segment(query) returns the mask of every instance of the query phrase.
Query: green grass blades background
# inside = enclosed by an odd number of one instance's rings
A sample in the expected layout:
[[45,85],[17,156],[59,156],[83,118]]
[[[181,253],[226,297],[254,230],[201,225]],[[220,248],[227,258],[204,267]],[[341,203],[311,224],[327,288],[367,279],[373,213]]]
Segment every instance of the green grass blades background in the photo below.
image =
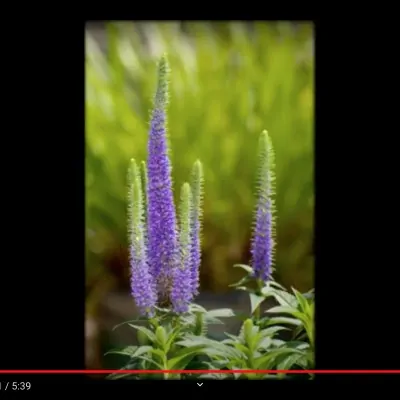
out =
[[87,284],[93,283],[99,278],[103,282],[109,273],[104,263],[108,257],[126,247],[126,174],[129,158],[146,159],[150,109],[156,81],[156,61],[163,51],[167,51],[171,69],[168,127],[176,199],[182,183],[189,178],[190,168],[198,157],[204,164],[205,186],[202,285],[203,289],[223,291],[238,277],[233,263],[248,262],[248,251],[253,217],[258,138],[264,128],[271,134],[276,154],[276,170],[277,242],[276,275],[284,283],[305,290],[313,286],[313,174],[314,78],[313,31],[311,23],[259,22],[247,25],[239,23],[124,23],[107,23],[107,53],[101,52],[87,31],[86,38],[86,196]]

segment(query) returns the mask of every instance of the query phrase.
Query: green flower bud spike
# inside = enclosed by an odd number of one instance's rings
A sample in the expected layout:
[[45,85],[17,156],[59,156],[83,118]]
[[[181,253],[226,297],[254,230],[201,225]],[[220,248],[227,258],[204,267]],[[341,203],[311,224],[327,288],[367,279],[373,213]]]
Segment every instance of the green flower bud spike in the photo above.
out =
[[188,312],[190,301],[192,300],[191,273],[191,223],[192,197],[191,189],[189,183],[184,183],[182,187],[181,194],[179,226],[179,253],[180,261],[174,272],[173,288],[171,292],[171,297],[175,312],[178,313]]
[[199,270],[201,262],[201,243],[202,227],[203,205],[204,179],[202,163],[198,160],[194,164],[191,174],[191,187],[193,195],[193,205],[191,215],[191,272],[192,290],[195,296],[198,292],[199,284]]
[[147,217],[148,191],[147,193],[148,187],[148,179],[147,166],[145,161],[141,161],[141,181],[142,185],[143,201],[143,219],[144,221],[143,226],[144,236],[146,247],[147,249]]
[[144,215],[142,185],[139,168],[132,158],[128,170],[128,232],[129,252],[131,272],[131,292],[137,306],[141,313],[149,316],[153,316],[156,299],[152,279],[148,270],[147,257],[144,236]]
[[159,62],[158,67],[158,80],[157,89],[155,97],[154,106],[155,109],[165,109],[165,107],[168,103],[169,99],[169,77],[170,69],[168,61],[166,54],[163,54]]

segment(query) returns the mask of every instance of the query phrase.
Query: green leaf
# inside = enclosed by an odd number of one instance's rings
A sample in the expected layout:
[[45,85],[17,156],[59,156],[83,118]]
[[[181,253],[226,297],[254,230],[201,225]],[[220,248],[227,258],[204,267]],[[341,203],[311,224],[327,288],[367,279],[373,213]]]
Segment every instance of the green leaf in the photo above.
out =
[[145,334],[150,341],[154,343],[156,341],[156,337],[154,333],[150,330],[147,328],[142,326],[132,325],[134,324],[129,324],[129,326],[130,326]]
[[194,345],[190,347],[185,347],[180,349],[174,354],[174,358],[176,357],[180,357],[185,356],[185,355],[194,353],[201,354],[203,349],[205,348],[204,344],[197,344],[199,345]]
[[147,335],[140,331],[137,331],[137,339],[139,344],[143,346],[144,345],[148,345],[152,344],[151,340],[149,339]]
[[223,351],[223,350],[216,348],[204,348],[203,353],[213,359],[218,358],[222,358],[225,360],[227,359],[228,355],[228,353]]
[[264,350],[268,349],[272,346],[273,342],[271,338],[272,337],[265,337],[261,339],[261,340],[258,344],[258,349]]
[[265,321],[265,326],[268,326],[278,324],[288,324],[302,327],[302,322],[299,320],[294,318],[286,317],[273,317],[271,318],[267,318]]
[[315,289],[312,289],[307,292],[303,294],[303,297],[310,301],[313,301],[315,297]]
[[225,332],[225,334],[226,336],[234,341],[239,341],[239,337],[235,335]]
[[298,325],[295,329],[293,333],[293,338],[298,338],[296,339],[300,340],[302,335],[303,337],[305,333],[304,328],[304,324],[298,319],[295,320],[298,321]]
[[163,350],[164,349],[165,349],[167,342],[167,335],[164,327],[162,326],[158,326],[156,330],[155,337],[156,335],[157,342]]
[[137,350],[138,346],[128,346],[122,349],[114,349],[107,352],[103,355],[116,354],[121,355],[125,355],[131,357],[132,357],[136,350]]
[[272,369],[274,360],[278,356],[272,352],[268,352],[268,353],[254,360],[254,369]]
[[272,369],[274,365],[275,360],[280,356],[284,354],[303,354],[302,352],[296,349],[286,348],[277,348],[279,349],[274,349],[269,351],[267,354],[260,357],[255,360],[254,365],[256,369]]
[[207,325],[224,325],[224,323],[220,320],[217,318],[211,317],[206,315],[205,317],[205,321]]
[[167,369],[184,369],[189,362],[197,355],[201,354],[204,347],[203,345],[199,345],[197,346],[189,347],[179,350],[172,359],[168,360],[167,365]]
[[[165,363],[166,358],[166,354],[160,349],[156,349],[152,348],[150,351],[150,353],[159,358],[160,362],[160,365]],[[154,359],[154,357],[151,358]]]
[[[135,379],[137,375],[130,373],[123,374],[121,373],[114,373],[107,376],[106,379],[115,380],[124,378]],[[129,362],[128,364],[127,364],[118,371],[138,369],[136,363]]]
[[207,313],[207,310],[203,307],[197,304],[193,303],[192,303],[189,308],[190,311],[193,312],[199,311],[200,312]]
[[255,373],[245,373],[244,375],[246,376],[248,380],[259,380],[263,379],[263,375],[265,374],[257,373],[259,374]]
[[236,289],[237,290],[245,291],[251,293],[252,293],[255,291],[248,288],[245,286],[237,286]]
[[[136,379],[137,375],[130,373],[123,374],[121,373],[114,373],[107,376],[106,379],[112,380],[116,380],[124,378],[135,379]],[[130,367],[128,368],[123,368],[126,369],[131,369]],[[122,368],[121,370],[123,370]]]
[[274,296],[276,300],[280,305],[284,306],[297,307],[297,304],[296,297],[286,291],[278,290],[274,290],[275,295]]
[[135,352],[132,356],[132,358],[135,358],[144,354],[148,353],[153,348],[150,346],[140,346]]
[[252,343],[251,350],[254,351],[261,348],[265,349],[267,345],[268,346],[272,345],[272,339],[274,335],[278,332],[283,330],[287,330],[287,328],[279,326],[276,326],[261,330],[256,336],[255,334],[254,342]]
[[268,287],[270,286],[274,288],[279,289],[283,291],[285,291],[285,289],[282,285],[277,282],[273,280],[271,280],[267,282],[266,286]]
[[313,342],[313,322],[310,316],[307,315],[290,307],[281,306],[277,306],[272,308],[267,311],[270,313],[287,313],[300,320],[304,325],[304,327],[311,342],[312,344]]
[[286,313],[294,315],[297,311],[296,309],[291,307],[285,306],[276,306],[271,308],[266,311],[268,313]]
[[251,314],[255,313],[254,312],[258,307],[265,299],[265,297],[264,296],[260,296],[253,293],[249,293],[251,306]]
[[[193,333],[197,336],[206,336],[207,332],[207,322],[205,317],[204,316],[205,314],[201,312],[196,312],[195,315],[194,322],[194,326]],[[218,321],[217,323],[221,322],[217,320]]]
[[311,319],[315,318],[314,317],[315,304],[313,301],[310,305],[309,303],[309,307],[308,312]]
[[229,287],[237,287],[245,284],[249,282],[250,281],[250,277],[248,276],[246,276],[244,277],[237,282],[229,285]]
[[299,340],[306,340],[308,339],[309,341],[308,335],[306,331],[302,331],[301,334],[299,334],[293,337]]
[[212,349],[222,355],[228,355],[231,357],[237,357],[238,353],[236,349],[226,345],[222,342],[219,342],[205,337],[201,337],[192,335],[188,335],[184,340],[180,341],[176,344],[186,347],[190,347],[198,345],[204,345],[204,354],[209,350],[207,349]]
[[236,264],[232,267],[236,268],[240,268],[244,270],[250,274],[254,273],[253,272],[253,268],[247,265],[243,264]]
[[241,336],[247,344],[250,343],[254,336],[257,332],[258,330],[256,326],[255,328],[253,321],[249,318],[243,323],[241,331]]
[[234,343],[234,345],[235,349],[236,349],[242,353],[247,357],[249,357],[251,354],[251,352],[249,348],[243,344],[241,343]]
[[180,332],[181,334],[180,327],[176,327],[169,335],[164,349],[167,354],[170,350],[175,340],[179,336]]
[[315,363],[315,356],[314,351],[313,351],[310,349],[309,348],[306,354],[308,363],[308,364],[310,368],[308,369],[314,369]]
[[123,322],[119,324],[118,324],[112,328],[112,332],[113,331],[120,327],[124,325],[129,324],[133,322],[140,322],[144,320],[144,318],[140,318],[136,319],[128,321]]
[[276,297],[276,292],[278,291],[274,288],[267,286],[266,286],[262,288],[261,291],[262,294],[265,298]]
[[292,288],[292,290],[295,295],[299,305],[301,311],[305,313],[308,313],[309,308],[309,304],[306,298],[299,292],[296,289]]
[[261,330],[260,333],[262,337],[270,336],[270,337],[274,336],[277,332],[285,330],[288,330],[288,328],[280,326],[271,326],[273,327],[266,328]]
[[222,309],[217,309],[211,310],[206,313],[206,318],[215,318],[213,319],[220,318],[227,318],[234,317],[235,315],[232,309],[226,308],[220,308]]
[[142,356],[138,356],[137,358],[141,359],[148,362],[153,365],[155,365],[158,369],[162,370],[164,369],[163,366],[154,360],[150,358]]
[[305,350],[310,348],[310,344],[302,341],[290,341],[285,343],[285,346],[289,348],[294,348],[298,350]]
[[284,346],[286,342],[282,340],[278,339],[272,339],[272,342],[273,346],[277,348],[280,347]]
[[285,357],[282,361],[278,362],[277,369],[282,370],[289,370],[296,364],[302,367],[303,367],[304,363],[305,362],[300,360],[305,359],[305,355],[303,354],[292,354]]

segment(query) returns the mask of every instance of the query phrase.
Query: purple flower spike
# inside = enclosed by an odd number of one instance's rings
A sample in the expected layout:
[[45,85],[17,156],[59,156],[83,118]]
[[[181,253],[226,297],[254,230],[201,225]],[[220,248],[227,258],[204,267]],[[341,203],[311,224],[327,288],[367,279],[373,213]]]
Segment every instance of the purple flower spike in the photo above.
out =
[[154,309],[156,302],[156,295],[154,289],[153,279],[148,270],[145,247],[143,223],[143,195],[140,177],[140,173],[135,161],[131,159],[130,167],[128,173],[128,216],[129,248],[131,272],[131,289],[132,295],[139,310],[142,315],[152,316],[154,313]]
[[158,300],[161,305],[168,301],[172,282],[172,274],[177,262],[177,242],[176,215],[173,197],[171,171],[171,165],[168,155],[168,151],[166,131],[166,109],[168,93],[168,83],[167,79],[168,65],[165,55],[159,63],[157,92],[155,98],[148,144],[148,161],[147,216],[148,256],[151,273],[155,280],[158,294]]
[[258,195],[255,219],[255,224],[252,241],[251,252],[252,258],[253,276],[265,282],[271,277],[272,269],[274,250],[274,203],[272,196],[274,193],[274,185],[275,177],[273,172],[274,156],[271,140],[266,131],[261,134],[260,141],[260,167],[258,179]]

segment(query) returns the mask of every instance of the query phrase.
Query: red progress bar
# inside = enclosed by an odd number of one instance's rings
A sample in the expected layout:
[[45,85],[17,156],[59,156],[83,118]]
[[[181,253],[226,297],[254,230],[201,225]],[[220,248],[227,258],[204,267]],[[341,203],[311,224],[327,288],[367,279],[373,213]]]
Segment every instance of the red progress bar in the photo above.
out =
[[267,374],[310,374],[400,374],[400,370],[112,370],[99,369],[95,370],[0,370],[0,374],[113,374],[160,374],[164,373],[177,374],[216,374],[214,373],[223,374],[244,373]]

